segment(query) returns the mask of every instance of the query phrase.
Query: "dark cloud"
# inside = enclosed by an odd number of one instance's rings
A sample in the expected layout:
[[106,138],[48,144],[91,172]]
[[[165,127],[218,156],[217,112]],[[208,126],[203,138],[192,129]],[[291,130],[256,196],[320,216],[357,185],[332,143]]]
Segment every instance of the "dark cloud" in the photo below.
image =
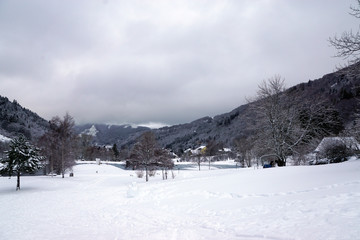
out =
[[283,0],[229,1],[102,1],[48,1],[44,0],[24,1],[2,0],[0,6],[0,94],[14,99],[48,119],[55,115],[62,115],[68,110],[79,123],[92,122],[123,123],[154,123],[175,124],[191,121],[204,116],[213,116],[230,110],[246,102],[244,98],[254,96],[259,82],[276,74],[282,75],[286,80],[288,86],[320,77],[333,70],[343,60],[330,57],[336,53],[327,42],[328,37],[351,28],[358,30],[358,21],[347,13],[353,1],[324,0],[320,1],[287,1]]

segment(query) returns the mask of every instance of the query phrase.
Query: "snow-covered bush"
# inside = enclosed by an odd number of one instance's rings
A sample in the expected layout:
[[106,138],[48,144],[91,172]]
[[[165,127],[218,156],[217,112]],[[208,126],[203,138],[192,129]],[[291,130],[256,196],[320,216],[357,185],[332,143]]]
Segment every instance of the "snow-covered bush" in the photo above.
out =
[[335,143],[327,145],[324,150],[325,157],[328,159],[329,159],[330,163],[336,163],[346,161],[349,156],[351,155],[349,150],[344,143],[336,142]]
[[149,171],[149,175],[150,177],[154,177],[156,174],[156,169],[152,169],[150,170]]
[[325,140],[321,145],[318,150],[317,160],[312,162],[314,163],[312,164],[317,164],[336,163],[346,161],[347,159],[353,152],[346,144],[346,143],[339,138],[334,138],[332,139],[328,139],[325,143]]
[[135,172],[138,178],[143,178],[144,174],[144,171],[143,170],[139,170]]

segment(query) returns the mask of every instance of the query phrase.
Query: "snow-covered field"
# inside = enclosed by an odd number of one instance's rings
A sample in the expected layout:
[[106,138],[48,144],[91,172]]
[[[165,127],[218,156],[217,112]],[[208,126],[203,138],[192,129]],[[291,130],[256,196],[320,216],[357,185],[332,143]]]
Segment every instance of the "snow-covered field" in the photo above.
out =
[[148,183],[136,177],[133,171],[128,171],[109,165],[81,164],[74,168],[75,177],[63,179],[59,177],[33,176],[21,178],[21,191],[15,192],[16,178],[0,177],[0,239],[62,239],[154,239],[159,240],[184,239],[248,239],[252,240],[317,239],[360,239],[360,160],[354,159],[344,163],[318,166],[305,166],[265,169],[215,169],[209,170],[205,164],[200,172],[195,168],[186,170],[174,171],[176,178],[163,181],[160,174],[151,178]]

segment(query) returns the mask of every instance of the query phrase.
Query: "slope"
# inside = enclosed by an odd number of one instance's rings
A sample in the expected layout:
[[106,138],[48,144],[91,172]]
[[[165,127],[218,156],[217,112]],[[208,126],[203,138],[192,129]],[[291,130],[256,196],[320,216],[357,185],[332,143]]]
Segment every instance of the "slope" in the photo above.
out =
[[[257,117],[252,110],[249,104],[245,104],[228,113],[223,114],[213,117],[215,118],[207,117],[199,119],[190,123],[161,128],[155,131],[159,142],[165,147],[170,148],[176,152],[180,152],[188,148],[193,148],[205,144],[208,140],[213,139],[226,145],[224,146],[231,146],[234,138],[251,134],[257,126]],[[357,71],[345,71],[343,70],[328,74],[319,79],[312,81],[310,80],[306,83],[302,83],[289,88],[286,92],[291,96],[304,101],[315,102],[321,102],[325,105],[334,108],[335,113],[340,121],[340,125],[338,129],[334,129],[334,133],[338,132],[344,127],[354,124],[358,118],[360,111],[360,76],[359,71],[360,67],[360,63],[350,67]]]
[[1,134],[7,137],[11,137],[20,134],[22,134],[29,139],[35,139],[40,136],[45,132],[48,127],[48,122],[44,119],[39,116],[35,113],[23,107],[15,100],[12,103],[8,98],[0,96],[0,134]]
[[147,183],[142,179],[136,178],[133,171],[128,171],[108,165],[82,164],[74,168],[75,178],[47,177],[41,176],[23,177],[21,191],[15,192],[16,179],[0,178],[0,215],[5,217],[0,219],[0,224],[4,230],[0,232],[0,239],[42,239],[46,236],[55,239],[155,239],[159,240],[166,239],[240,239],[264,240],[297,239],[358,239],[360,232],[360,161],[354,159],[344,163],[319,166],[306,166],[266,169],[234,169],[205,171],[183,170],[176,172],[176,178],[164,181],[158,175]]

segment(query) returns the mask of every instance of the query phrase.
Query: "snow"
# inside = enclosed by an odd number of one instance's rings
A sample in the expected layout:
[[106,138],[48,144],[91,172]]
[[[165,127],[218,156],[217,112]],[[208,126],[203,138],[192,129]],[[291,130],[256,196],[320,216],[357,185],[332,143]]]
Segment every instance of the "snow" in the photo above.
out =
[[0,142],[9,142],[13,139],[4,136],[0,134]]
[[182,168],[174,170],[175,178],[163,181],[160,172],[146,183],[144,179],[137,178],[135,172],[105,164],[99,165],[86,163],[74,166],[74,178],[49,177],[45,176],[25,176],[21,178],[21,191],[15,192],[16,178],[0,177],[0,184],[0,239],[116,239],[197,239],[248,239],[252,240],[319,239],[359,239],[360,229],[360,160],[354,159],[343,163],[317,166],[298,166],[264,169],[260,168],[234,169],[236,168],[220,169],[225,163],[213,164],[210,171],[205,163],[201,171],[197,171],[196,164],[191,168]]
[[206,147],[207,146],[203,145],[195,149],[194,150],[190,148],[184,151],[185,153],[190,152],[192,153],[190,154],[199,154],[200,153],[202,149]]
[[83,131],[82,134],[86,134],[92,136],[96,137],[95,136],[97,135],[98,131],[95,126],[96,125],[92,125],[90,128]]

